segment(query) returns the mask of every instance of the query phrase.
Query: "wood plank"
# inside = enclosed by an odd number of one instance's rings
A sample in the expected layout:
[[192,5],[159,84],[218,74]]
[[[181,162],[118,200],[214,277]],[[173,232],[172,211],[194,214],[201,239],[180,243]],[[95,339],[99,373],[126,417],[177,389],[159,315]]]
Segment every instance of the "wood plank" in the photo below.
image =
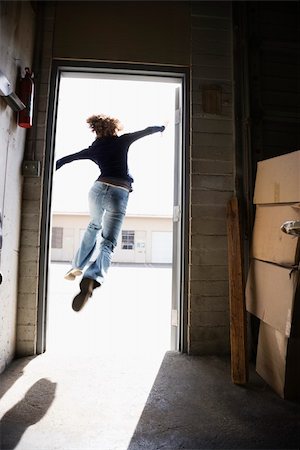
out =
[[247,333],[246,315],[245,300],[245,285],[244,280],[243,257],[241,234],[241,229],[239,207],[238,199],[234,196],[229,201],[227,207],[227,222],[228,244],[228,259],[229,281],[229,300],[230,322],[231,361],[231,377],[234,384],[246,384],[248,380]]

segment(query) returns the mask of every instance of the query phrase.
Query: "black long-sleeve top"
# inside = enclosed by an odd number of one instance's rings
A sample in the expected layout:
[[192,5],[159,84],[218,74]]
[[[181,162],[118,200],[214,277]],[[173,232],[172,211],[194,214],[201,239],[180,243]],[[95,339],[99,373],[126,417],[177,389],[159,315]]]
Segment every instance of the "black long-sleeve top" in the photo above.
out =
[[143,130],[131,133],[124,134],[120,136],[113,136],[98,138],[88,148],[62,158],[56,161],[56,171],[65,164],[66,164],[76,160],[85,159],[91,160],[98,165],[101,173],[98,180],[125,187],[132,191],[131,185],[134,181],[128,171],[128,151],[131,144],[141,138],[154,133],[164,131],[165,127],[163,126],[151,126]]

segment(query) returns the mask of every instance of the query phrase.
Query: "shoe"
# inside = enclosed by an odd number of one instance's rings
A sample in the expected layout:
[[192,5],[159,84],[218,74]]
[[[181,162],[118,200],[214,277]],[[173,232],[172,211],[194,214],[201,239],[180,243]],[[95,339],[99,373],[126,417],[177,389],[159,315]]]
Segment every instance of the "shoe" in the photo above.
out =
[[82,274],[82,270],[77,268],[72,268],[64,275],[64,279],[73,281],[74,279],[75,281],[76,276],[80,276]]
[[93,279],[87,278],[83,278],[80,283],[80,291],[74,298],[72,304],[72,309],[77,312],[81,310],[88,300],[92,295],[94,289],[100,286],[100,283]]

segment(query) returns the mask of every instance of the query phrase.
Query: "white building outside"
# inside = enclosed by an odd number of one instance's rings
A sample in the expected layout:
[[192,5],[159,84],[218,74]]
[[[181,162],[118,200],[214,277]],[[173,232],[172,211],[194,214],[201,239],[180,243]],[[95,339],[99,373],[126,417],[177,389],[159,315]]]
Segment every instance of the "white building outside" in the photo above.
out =
[[[121,233],[119,237],[118,244],[113,255],[113,262],[118,263],[151,263],[172,264],[172,218],[168,216],[149,216],[127,215],[124,221]],[[89,221],[89,215],[85,213],[65,213],[61,212],[52,214],[51,261],[57,261],[70,262],[73,258],[80,244],[81,239]]]

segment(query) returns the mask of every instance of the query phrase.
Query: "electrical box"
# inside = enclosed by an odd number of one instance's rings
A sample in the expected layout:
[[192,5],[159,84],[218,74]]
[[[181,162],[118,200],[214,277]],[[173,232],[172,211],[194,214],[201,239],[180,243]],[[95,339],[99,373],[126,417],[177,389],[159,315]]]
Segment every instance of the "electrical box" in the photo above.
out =
[[22,175],[26,177],[39,177],[40,175],[40,161],[24,161],[22,167]]

